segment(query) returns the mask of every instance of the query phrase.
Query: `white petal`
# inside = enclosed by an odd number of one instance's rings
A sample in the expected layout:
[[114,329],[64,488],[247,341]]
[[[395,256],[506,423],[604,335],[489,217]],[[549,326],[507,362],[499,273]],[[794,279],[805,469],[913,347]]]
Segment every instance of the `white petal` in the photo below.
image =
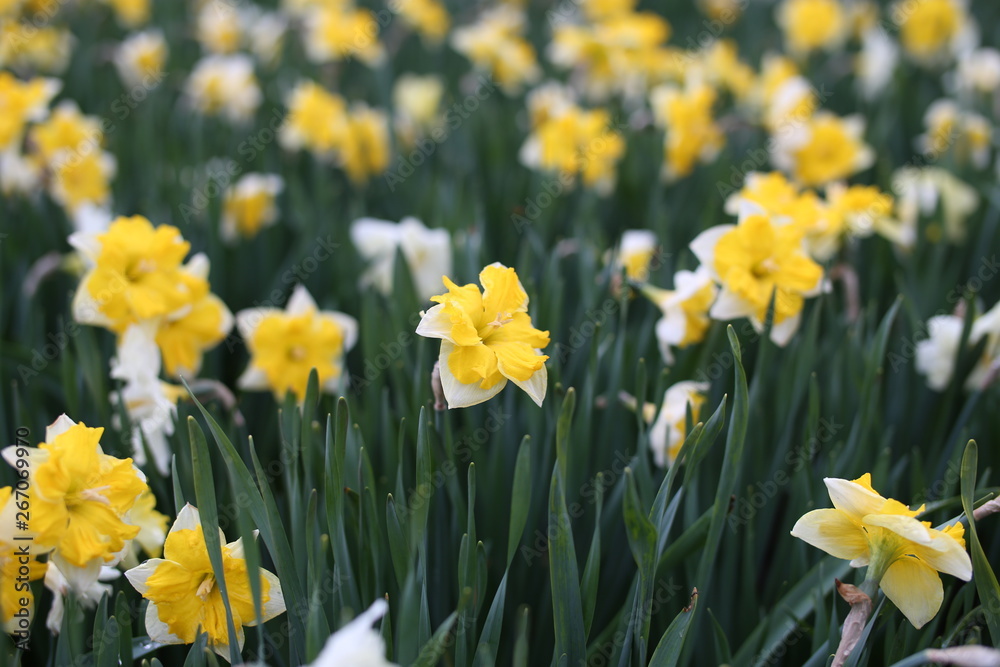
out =
[[508,378],[517,386],[525,391],[540,408],[542,406],[547,390],[547,367],[543,364],[539,370],[533,373],[531,377],[526,381],[522,381],[511,378]]
[[148,560],[136,567],[128,570],[124,573],[126,578],[137,591],[141,594],[145,594],[148,589],[147,582],[148,578],[153,574],[158,566],[165,560],[157,558]]
[[270,388],[270,383],[264,371],[257,366],[251,363],[237,381],[237,386],[241,389],[253,391],[266,390]]
[[83,567],[77,567],[67,562],[56,550],[51,558],[61,572],[70,588],[78,595],[82,595],[97,583],[104,560],[99,557],[91,560]]
[[[268,600],[262,604],[262,621],[265,622],[285,612],[286,607],[281,588],[280,582],[276,575],[262,568],[260,571],[263,579],[267,581],[269,585],[268,594]],[[245,624],[251,627],[257,625],[256,621]]]
[[76,424],[76,423],[65,414],[61,414],[54,422],[46,427],[45,442],[50,443],[56,438],[67,431]]
[[74,296],[71,307],[74,319],[78,323],[95,326],[110,326],[111,320],[101,312],[98,300],[92,295],[87,287],[87,276],[85,276],[81,282]]
[[756,312],[756,308],[750,303],[733,293],[727,288],[723,287],[720,291],[719,295],[709,312],[711,318],[722,321],[726,321],[751,316]]
[[788,317],[778,324],[773,324],[770,334],[770,338],[777,346],[782,347],[786,346],[799,327],[801,319],[801,312],[794,315],[795,316]]
[[200,515],[199,511],[191,504],[187,503],[178,514],[176,519],[170,529],[169,533],[181,530],[193,530],[201,526]]
[[311,311],[317,311],[318,307],[315,301],[305,286],[297,284],[285,308],[285,312],[290,315],[299,315]]
[[444,312],[445,304],[439,304],[432,307],[424,313],[415,331],[418,335],[429,338],[438,338],[454,344],[451,334],[453,326],[449,315]]
[[686,318],[680,317],[670,317],[669,314],[658,320],[655,326],[655,331],[660,351],[666,365],[671,365],[675,362],[670,347],[676,345],[683,340],[686,329]]
[[389,221],[368,217],[355,220],[350,227],[350,238],[361,256],[367,260],[372,260],[380,256],[392,255],[399,244],[401,231],[398,224]]
[[69,244],[80,252],[88,262],[92,265],[96,263],[101,251],[101,243],[98,238],[99,233],[93,232],[78,231],[71,234],[68,238]]
[[715,279],[719,279],[714,266],[714,249],[720,238],[729,232],[735,229],[735,225],[729,224],[712,227],[700,233],[689,245],[691,250],[702,264],[707,268],[709,272]]
[[358,321],[353,317],[337,311],[324,311],[323,314],[333,319],[343,332],[343,351],[346,352],[354,347],[357,341],[358,333]]
[[197,278],[204,280],[208,279],[210,268],[210,263],[208,257],[203,253],[198,253],[189,259],[189,261],[184,265],[183,270],[187,273]]
[[145,617],[145,625],[148,635],[153,641],[162,644],[180,644],[184,643],[168,629],[167,625],[159,619],[157,607],[155,603],[150,601],[148,605]]

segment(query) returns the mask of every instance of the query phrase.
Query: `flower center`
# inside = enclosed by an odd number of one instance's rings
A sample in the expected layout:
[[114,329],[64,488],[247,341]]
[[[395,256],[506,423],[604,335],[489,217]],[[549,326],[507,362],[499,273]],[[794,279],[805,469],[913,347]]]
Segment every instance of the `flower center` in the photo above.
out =
[[81,490],[78,495],[80,501],[87,501],[98,502],[106,505],[110,505],[110,502],[103,493],[104,492],[111,488],[109,484],[104,486]]
[[480,336],[484,338],[490,335],[490,334],[504,325],[513,321],[512,313],[506,312],[498,312],[494,320],[485,325],[480,332]]
[[777,271],[779,267],[776,261],[771,257],[769,257],[753,266],[752,271],[753,275],[758,278],[762,278]]
[[148,258],[142,258],[137,261],[130,263],[126,269],[125,274],[127,279],[131,282],[136,282],[142,278],[143,274],[149,273],[156,270],[156,263]]
[[202,601],[206,600],[208,596],[214,588],[215,580],[214,575],[208,574],[202,581],[197,590],[196,594]]
[[301,361],[305,359],[307,355],[306,348],[302,345],[296,345],[287,349],[286,355],[289,360],[294,361]]

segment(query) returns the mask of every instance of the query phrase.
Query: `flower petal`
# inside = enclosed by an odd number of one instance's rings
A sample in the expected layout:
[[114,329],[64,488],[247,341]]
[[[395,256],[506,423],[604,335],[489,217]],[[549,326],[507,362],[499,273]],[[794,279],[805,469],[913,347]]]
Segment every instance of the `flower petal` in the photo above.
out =
[[349,315],[339,312],[333,311],[331,312],[324,312],[323,314],[333,319],[341,330],[343,335],[343,346],[342,348],[345,353],[349,350],[353,348],[357,341],[358,335],[358,324],[357,320]]
[[717,299],[711,308],[709,314],[711,318],[722,321],[731,320],[749,316],[756,312],[756,308],[751,303],[735,294],[727,288],[723,287],[720,291]]
[[238,312],[235,317],[236,325],[238,331],[245,341],[249,342],[256,330],[266,317],[283,312],[274,308],[262,307],[245,309]]
[[140,565],[128,570],[124,573],[127,579],[140,594],[145,594],[148,589],[147,582],[148,578],[153,574],[160,563],[164,562],[163,559],[155,558],[146,561]]
[[941,605],[943,598],[943,587],[940,577],[934,569],[914,558],[905,557],[898,560],[889,567],[880,583],[880,587],[886,595],[915,627],[919,629],[935,616]]
[[439,304],[432,307],[423,313],[421,320],[418,324],[415,333],[421,336],[429,338],[436,338],[448,341],[454,343],[451,335],[452,327],[451,317],[446,313],[444,304]]
[[791,531],[792,535],[838,558],[851,560],[865,556],[869,548],[862,529],[846,514],[838,509],[819,509],[808,512],[798,520]]
[[306,287],[301,284],[297,284],[293,292],[286,305],[285,312],[291,315],[297,315],[312,311],[318,310],[318,306]]
[[535,371],[527,381],[523,381],[512,378],[510,378],[514,384],[526,392],[539,407],[542,406],[547,390],[547,367],[543,364],[539,370]]
[[857,483],[848,480],[836,478],[823,478],[835,508],[847,513],[854,522],[860,524],[862,519],[868,515],[877,513],[882,507],[886,499],[874,492]]
[[479,382],[465,383],[459,382],[449,367],[448,361],[451,354],[457,347],[448,341],[442,341],[439,357],[439,369],[443,390],[449,409],[467,407],[487,401],[501,391],[507,383],[506,377],[500,380],[487,389],[482,389]]
[[714,253],[715,247],[721,237],[735,228],[735,225],[729,224],[725,224],[712,227],[702,232],[692,240],[689,246],[692,251],[701,263],[707,268],[709,272],[715,279],[719,278],[714,267]]

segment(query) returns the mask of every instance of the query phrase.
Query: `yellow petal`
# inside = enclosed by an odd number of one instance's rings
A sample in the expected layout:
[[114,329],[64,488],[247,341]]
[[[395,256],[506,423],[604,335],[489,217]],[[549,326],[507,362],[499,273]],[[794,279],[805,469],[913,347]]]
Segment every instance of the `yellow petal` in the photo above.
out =
[[521,284],[514,269],[498,265],[491,265],[484,268],[480,274],[480,281],[484,288],[482,299],[482,307],[487,320],[493,320],[497,313],[510,314],[527,311],[528,297]]
[[508,381],[500,375],[500,381],[485,389],[481,387],[481,383],[475,382],[466,384],[458,381],[449,364],[449,358],[457,347],[446,340],[442,342],[439,358],[439,368],[443,391],[449,408],[467,407],[481,403],[491,398],[502,390]]
[[889,567],[880,584],[881,588],[886,595],[916,628],[920,628],[935,616],[943,601],[943,587],[939,576],[934,569],[912,557],[905,557],[898,560]]
[[494,343],[491,338],[487,344],[490,350],[494,351],[499,371],[503,376],[515,381],[524,382],[528,381],[534,373],[542,368],[549,356],[538,354],[531,345],[521,342],[500,342]]
[[850,560],[864,556],[869,551],[864,532],[860,528],[847,514],[837,509],[819,509],[807,513],[798,520],[791,531],[792,535],[838,558]]
[[825,478],[824,480],[831,498],[835,507],[849,515],[854,522],[860,523],[862,518],[868,515],[878,513],[885,502],[885,498],[860,484],[843,479],[833,478]]
[[482,389],[488,389],[494,385],[502,379],[498,366],[498,357],[496,351],[492,348],[482,344],[465,346],[455,346],[448,358],[448,367],[458,381],[463,384],[478,383]]

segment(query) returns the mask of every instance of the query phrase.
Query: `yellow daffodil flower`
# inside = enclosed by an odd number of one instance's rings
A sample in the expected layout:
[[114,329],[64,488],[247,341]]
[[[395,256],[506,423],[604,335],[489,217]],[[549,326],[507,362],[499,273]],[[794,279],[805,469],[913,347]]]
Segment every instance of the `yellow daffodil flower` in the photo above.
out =
[[238,53],[227,55],[209,55],[198,61],[193,68],[185,85],[185,95],[188,102],[197,113],[207,116],[220,116],[234,124],[246,124],[252,119],[263,98],[259,84],[254,71],[254,63],[250,56]]
[[724,135],[713,119],[712,110],[716,97],[715,90],[705,85],[697,85],[685,90],[669,85],[652,90],[651,97],[654,117],[659,125],[666,128],[664,176],[671,180],[691,174],[696,162],[706,163],[713,159],[725,144]]
[[459,286],[446,277],[442,278],[449,292],[430,298],[439,304],[424,312],[415,332],[419,335],[442,340],[439,358],[439,367],[443,391],[449,408],[467,407],[486,401],[504,388],[509,380],[525,391],[539,407],[544,399],[547,387],[546,356],[539,351],[550,343],[548,332],[535,329],[528,314],[528,297],[514,269],[495,263],[483,269],[479,276],[483,291],[475,284]]
[[916,3],[900,1],[892,7],[891,12],[899,26],[901,41],[906,52],[915,61],[922,64],[933,64],[946,60],[959,45],[970,21],[965,0],[922,0]]
[[839,45],[846,36],[848,27],[844,9],[838,0],[784,0],[777,10],[777,21],[784,34],[786,44],[791,52],[804,55],[818,49],[827,49]]
[[882,497],[872,487],[870,473],[855,480],[824,478],[835,508],[810,511],[798,520],[791,531],[792,535],[838,558],[850,560],[853,567],[867,566],[866,580],[875,582],[916,628],[920,628],[935,616],[943,600],[943,586],[938,572],[947,573],[966,581],[972,578],[971,561],[965,549],[963,524],[958,522],[939,531],[916,518],[924,509],[911,510],[900,502]]
[[106,208],[110,202],[111,194],[111,181],[115,175],[117,168],[115,159],[111,154],[96,149],[83,152],[61,150],[52,157],[50,192],[52,198],[66,209],[67,213],[72,216],[85,207]]
[[450,17],[444,5],[438,0],[401,0],[396,5],[396,11],[400,17],[419,32],[424,39],[433,44],[437,44],[441,42],[447,33],[450,26]]
[[777,166],[791,175],[800,183],[806,186],[821,186],[852,175],[870,167],[874,162],[874,151],[863,141],[864,121],[859,115],[841,118],[827,112],[819,112],[793,132],[779,132],[774,136],[772,158]]
[[853,185],[848,187],[835,184],[827,187],[826,228],[821,236],[809,240],[813,256],[821,260],[830,257],[832,253],[825,255],[817,250],[817,244],[826,241],[839,248],[842,236],[866,237],[876,233],[893,242],[901,242],[904,232],[901,224],[894,216],[895,203],[893,197],[874,186]]
[[276,199],[285,186],[282,177],[272,174],[249,173],[242,177],[225,193],[221,223],[221,236],[226,241],[232,243],[240,237],[252,238],[261,230],[275,223],[278,218]]
[[199,628],[207,635],[209,647],[226,660],[230,657],[230,644],[234,642],[241,651],[244,640],[244,626],[253,627],[285,612],[285,606],[280,583],[276,576],[263,568],[259,569],[262,617],[256,617],[250,579],[242,539],[226,544],[221,530],[223,568],[229,601],[237,634],[235,638],[229,636],[225,604],[210,561],[198,510],[188,503],[179,513],[165,540],[162,558],[153,558],[124,574],[138,592],[149,601],[145,619],[146,630],[153,641],[165,644],[189,644],[194,642]]
[[589,99],[605,100],[613,94],[635,96],[644,94],[651,83],[680,73],[677,66],[678,58],[682,63],[686,56],[666,49],[665,44],[672,31],[671,25],[659,14],[652,12],[637,12],[621,4],[617,11],[596,13],[591,22],[582,24],[568,21],[556,22],[553,27],[553,37],[548,50],[548,57],[556,66],[573,69]]
[[718,289],[706,267],[700,265],[696,271],[678,271],[674,277],[674,290],[668,290],[657,288],[650,285],[643,285],[642,292],[662,311],[662,317],[657,321],[655,331],[661,354],[666,364],[673,364],[672,347],[684,348],[703,341],[710,325],[709,311],[718,294]]
[[510,94],[519,92],[525,84],[535,82],[541,73],[533,46],[522,36],[525,30],[526,19],[523,11],[510,5],[496,5],[482,13],[476,23],[459,27],[452,32],[451,43],[454,49],[469,59],[475,67],[490,72],[502,88]]
[[151,8],[152,0],[102,0],[111,6],[115,14],[117,21],[124,27],[128,29],[133,29],[143,25],[149,21],[151,13]]
[[[22,448],[28,450],[31,504],[30,530],[39,548],[54,551],[52,558],[73,584],[96,577],[102,565],[116,563],[130,540],[138,534],[140,528],[128,522],[128,514],[138,498],[147,488],[144,475],[134,466],[131,459],[120,459],[104,454],[99,442],[104,428],[87,428],[63,415],[46,429],[46,441],[37,448]],[[3,458],[13,465],[16,459],[16,446],[3,449]]]
[[203,49],[208,53],[221,54],[228,54],[238,51],[245,38],[243,31],[243,26],[235,7],[226,3],[213,1],[204,4],[198,12],[196,18],[195,37]]
[[[140,321],[169,315],[190,304],[192,296],[205,288],[205,279],[188,270],[181,263],[191,247],[176,227],[165,225],[155,227],[143,216],[118,217],[104,234],[74,234],[69,241],[93,263],[93,268],[84,276],[73,303],[74,315],[78,322],[106,327],[120,333],[130,325]],[[191,260],[196,266],[206,260]]]
[[390,161],[389,126],[388,117],[382,110],[370,108],[361,104],[353,106],[348,115],[343,141],[339,153],[339,162],[354,183],[363,184],[371,177],[385,171]]
[[625,142],[621,135],[610,127],[611,116],[605,109],[585,110],[575,106],[566,107],[561,114],[549,118],[532,133],[522,147],[518,157],[526,167],[548,172],[558,172],[560,179],[564,177],[574,179],[579,176],[585,186],[595,189],[598,194],[610,194],[615,182],[617,165],[625,150]]
[[21,21],[0,22],[0,63],[9,68],[53,74],[62,74],[68,65],[75,41],[73,34],[67,29],[50,25],[37,26],[23,17]]
[[55,79],[36,78],[26,81],[21,81],[7,71],[0,71],[0,151],[16,146],[21,139],[27,123],[44,119],[48,113],[48,105],[61,87],[61,82]]
[[297,285],[284,311],[273,308],[254,308],[241,311],[236,315],[237,328],[246,342],[251,355],[250,364],[237,383],[241,388],[249,390],[271,390],[278,400],[282,400],[287,392],[292,392],[300,402],[304,400],[310,372],[314,367],[317,371],[321,391],[331,393],[342,389],[346,380],[343,372],[344,356],[357,341],[357,320],[343,313],[332,311],[320,311],[305,286]]
[[324,63],[352,58],[356,58],[370,66],[375,66],[385,58],[385,51],[378,39],[379,25],[373,12],[353,7],[351,2],[333,2],[314,7],[310,10],[304,23],[306,30],[304,45],[307,56],[313,63]]
[[279,132],[279,143],[287,150],[297,150],[308,149],[319,157],[331,158],[342,144],[344,135],[347,130],[347,105],[343,98],[327,91],[320,85],[310,81],[305,81],[298,84],[286,98],[287,114],[286,119]]
[[694,423],[698,422],[701,407],[706,399],[705,393],[711,386],[706,382],[683,381],[673,385],[666,390],[656,419],[649,431],[649,441],[656,465],[662,468],[672,466],[687,435],[686,428],[687,405],[690,404]]
[[722,321],[748,316],[757,331],[761,330],[774,292],[775,310],[771,338],[778,345],[785,346],[798,327],[805,298],[817,295],[823,287],[823,269],[806,254],[803,244],[805,231],[796,225],[776,224],[758,207],[748,203],[742,211],[737,225],[719,225],[703,232],[690,243],[691,249],[722,289],[710,312],[711,317]]
[[128,86],[144,86],[152,89],[161,81],[168,54],[168,45],[161,31],[157,30],[147,30],[130,35],[115,49],[114,63],[118,73],[124,84]]
[[62,152],[81,153],[99,150],[103,137],[100,118],[83,115],[75,102],[67,100],[57,105],[47,119],[35,125],[29,133],[29,141],[40,156],[47,161],[51,161]]
[[648,230],[626,230],[622,235],[616,259],[616,266],[624,269],[627,279],[640,283],[646,282],[649,278],[653,258],[656,251],[657,241],[655,233]]
[[410,74],[404,74],[397,78],[393,88],[394,124],[396,134],[400,142],[406,147],[412,147],[417,139],[434,130],[436,125],[441,128],[441,116],[439,109],[444,92],[444,84],[441,78],[435,75],[421,76]]

